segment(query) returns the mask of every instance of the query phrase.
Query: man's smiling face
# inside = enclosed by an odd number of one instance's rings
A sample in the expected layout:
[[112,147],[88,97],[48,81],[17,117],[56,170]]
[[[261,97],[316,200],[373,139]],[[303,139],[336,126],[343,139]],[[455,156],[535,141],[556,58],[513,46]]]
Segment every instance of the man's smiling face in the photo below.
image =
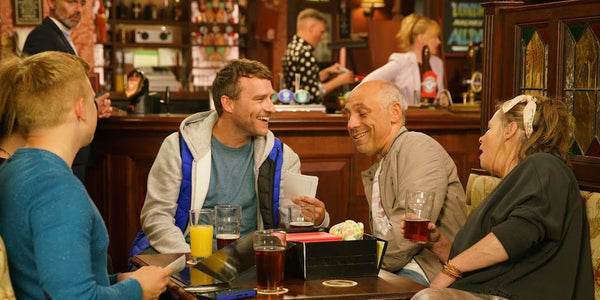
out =
[[381,157],[386,153],[395,135],[393,124],[394,115],[390,106],[384,108],[382,104],[383,95],[379,90],[377,84],[365,84],[356,88],[350,95],[345,105],[344,110],[348,120],[347,126],[349,134],[353,141],[358,152],[370,156]]
[[240,130],[245,131],[247,136],[266,136],[268,131],[269,119],[271,115],[276,111],[270,97],[274,93],[270,80],[253,77],[242,77],[238,80],[241,88],[239,99],[233,101],[234,107],[233,113],[236,125]]

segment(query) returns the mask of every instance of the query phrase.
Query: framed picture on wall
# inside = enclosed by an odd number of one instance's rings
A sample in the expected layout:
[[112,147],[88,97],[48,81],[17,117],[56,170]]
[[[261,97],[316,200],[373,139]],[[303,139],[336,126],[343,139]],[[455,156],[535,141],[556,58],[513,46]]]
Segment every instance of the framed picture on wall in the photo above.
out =
[[15,25],[37,25],[42,23],[42,16],[43,12],[42,7],[42,0],[14,0],[14,19]]

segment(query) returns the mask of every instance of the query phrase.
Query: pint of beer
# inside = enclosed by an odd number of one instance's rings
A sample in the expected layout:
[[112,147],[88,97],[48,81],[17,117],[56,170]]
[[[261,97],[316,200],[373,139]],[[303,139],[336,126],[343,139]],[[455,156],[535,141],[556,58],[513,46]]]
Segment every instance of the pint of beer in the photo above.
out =
[[287,292],[283,285],[284,275],[284,268],[286,244],[286,232],[275,229],[267,230],[255,231],[253,238],[253,245],[255,253],[256,265],[257,287],[257,293],[262,294],[281,294]]
[[430,221],[435,194],[434,192],[418,191],[409,191],[406,192],[405,205],[405,217],[404,238],[419,243],[423,244],[427,242],[429,232],[428,228],[428,224]]

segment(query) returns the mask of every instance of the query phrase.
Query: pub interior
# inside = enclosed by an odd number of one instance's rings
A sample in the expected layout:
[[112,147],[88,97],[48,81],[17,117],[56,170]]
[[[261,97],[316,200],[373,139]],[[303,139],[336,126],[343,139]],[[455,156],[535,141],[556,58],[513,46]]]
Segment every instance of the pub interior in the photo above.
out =
[[[452,106],[418,105],[406,109],[406,128],[425,133],[441,144],[455,163],[460,181],[469,198],[468,183],[474,169],[479,169],[479,139],[485,132],[496,109],[496,102],[525,94],[563,98],[576,121],[574,141],[570,149],[572,168],[582,190],[600,193],[600,2],[591,0],[545,1],[331,0],[327,1],[295,0],[228,1],[179,0],[171,1],[133,0],[89,1],[85,6],[80,26],[74,29],[71,37],[79,55],[93,67],[89,76],[96,93],[109,91],[114,110],[111,117],[99,120],[95,136],[96,158],[87,171],[85,186],[105,221],[110,239],[109,251],[115,271],[126,271],[129,250],[140,227],[140,214],[146,195],[148,174],[163,140],[170,134],[179,130],[180,123],[190,114],[211,109],[209,89],[215,72],[230,59],[246,58],[263,62],[273,74],[272,87],[277,92],[286,88],[282,78],[282,57],[295,32],[297,14],[305,8],[315,8],[329,20],[325,36],[315,51],[321,68],[337,63],[355,73],[357,81],[386,63],[390,54],[398,51],[395,36],[404,17],[416,12],[435,20],[440,25],[441,43],[437,52],[444,65],[444,86],[451,96]],[[333,225],[350,219],[369,224],[369,209],[360,175],[376,160],[358,153],[348,135],[347,118],[340,111],[345,100],[344,94],[353,88],[355,84],[341,87],[325,96],[322,103],[309,105],[276,103],[277,112],[269,120],[269,129],[299,155],[303,174],[318,176],[319,182],[316,196],[325,203]],[[46,0],[24,1],[0,1],[1,58],[19,53],[28,33],[49,13]],[[127,90],[127,79],[137,69],[142,69],[149,83],[148,90],[133,94]],[[593,252],[596,296],[599,300],[600,253]],[[600,231],[599,216],[591,223],[592,249],[597,248]],[[20,8],[30,2],[39,4],[35,13],[25,14]]]

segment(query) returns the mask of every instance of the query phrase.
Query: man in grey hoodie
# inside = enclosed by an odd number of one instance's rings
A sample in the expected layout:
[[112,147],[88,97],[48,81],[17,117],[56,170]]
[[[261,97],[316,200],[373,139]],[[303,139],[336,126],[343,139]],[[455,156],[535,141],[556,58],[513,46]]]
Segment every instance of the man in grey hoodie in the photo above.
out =
[[[174,253],[191,252],[186,239],[188,231],[186,220],[181,228],[176,225],[180,197],[186,197],[182,187],[190,185],[190,209],[209,208],[224,204],[242,205],[242,236],[258,229],[279,227],[286,210],[293,202],[278,191],[284,188],[283,180],[285,172],[300,173],[300,163],[298,155],[288,146],[279,142],[268,128],[269,118],[275,111],[271,98],[273,91],[271,83],[272,73],[260,62],[243,59],[231,61],[218,72],[212,86],[213,99],[216,110],[192,114],[182,122],[178,133],[173,133],[164,140],[149,174],[147,194],[141,214],[141,225],[151,247],[159,253]],[[308,203],[316,206],[316,225],[329,226],[329,217],[322,202],[315,198],[303,197],[292,201]],[[191,176],[187,177],[182,169],[182,151],[186,147],[191,155]],[[278,166],[272,156],[274,146],[280,148],[279,155],[284,157]],[[187,210],[178,213],[187,215]]]

